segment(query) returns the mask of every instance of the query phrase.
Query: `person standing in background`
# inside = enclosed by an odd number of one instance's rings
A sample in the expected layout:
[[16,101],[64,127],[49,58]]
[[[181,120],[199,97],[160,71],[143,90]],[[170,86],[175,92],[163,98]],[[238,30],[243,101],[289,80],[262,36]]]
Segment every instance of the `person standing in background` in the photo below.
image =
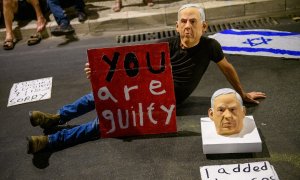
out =
[[[119,12],[121,10],[122,6],[122,0],[115,0],[115,4],[112,8],[113,11],[115,12]],[[148,5],[147,6],[151,7],[154,6],[153,0],[143,0],[144,3]]]
[[77,9],[78,20],[79,22],[83,22],[87,19],[87,15],[85,12],[84,7],[85,9],[85,4],[83,0],[76,0],[72,1],[68,0],[47,0],[48,7],[49,7],[51,12],[52,12],[55,19],[58,25],[57,27],[51,30],[51,34],[55,36],[58,36],[70,34],[74,33],[75,29],[71,26],[70,21],[65,13],[63,9],[64,7],[75,6],[76,11]]
[[12,50],[14,47],[17,41],[14,35],[12,27],[14,18],[19,19],[28,19],[35,18],[35,16],[37,21],[36,24],[36,34],[32,35],[28,41],[28,45],[33,45],[39,43],[41,40],[41,36],[40,32],[41,32],[45,29],[47,22],[45,18],[44,17],[42,9],[40,6],[40,4],[39,0],[3,0],[3,13],[6,31],[5,41],[4,41],[3,45],[3,49],[6,50]]

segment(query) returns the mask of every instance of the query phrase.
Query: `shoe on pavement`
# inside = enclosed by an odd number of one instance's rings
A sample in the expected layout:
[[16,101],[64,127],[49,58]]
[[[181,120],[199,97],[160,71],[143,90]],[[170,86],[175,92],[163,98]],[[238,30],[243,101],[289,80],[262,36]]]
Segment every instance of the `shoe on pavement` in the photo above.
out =
[[27,153],[29,154],[33,154],[42,150],[46,148],[48,144],[48,136],[40,135],[42,136],[29,136],[26,138],[28,142],[27,147]]
[[35,111],[30,111],[29,114],[30,121],[32,126],[37,127],[35,126],[40,126],[41,128],[46,129],[59,125],[60,117],[61,116],[57,114],[43,113],[45,112]]
[[51,34],[55,36],[67,35],[72,34],[76,31],[74,29],[69,23],[68,25],[62,24],[58,26],[51,30]]
[[87,14],[85,12],[81,11],[79,12],[78,13],[78,20],[79,22],[83,22],[87,20]]

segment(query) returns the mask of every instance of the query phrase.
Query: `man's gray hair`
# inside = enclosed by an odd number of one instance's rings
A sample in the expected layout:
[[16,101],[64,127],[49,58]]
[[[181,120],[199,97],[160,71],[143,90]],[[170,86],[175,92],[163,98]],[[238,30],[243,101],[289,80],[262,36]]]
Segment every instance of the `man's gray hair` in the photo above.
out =
[[215,98],[221,95],[231,94],[235,94],[236,98],[237,98],[241,105],[242,106],[243,106],[243,102],[241,97],[235,90],[228,88],[223,88],[221,89],[220,89],[214,92],[211,98],[211,108],[215,107],[214,106],[214,102]]
[[194,7],[192,8],[197,8],[199,10],[200,16],[202,22],[205,21],[205,14],[204,10],[200,5],[196,4],[186,4],[182,6],[181,6],[178,11],[178,21],[179,19],[179,15],[180,11],[182,11],[184,9]]

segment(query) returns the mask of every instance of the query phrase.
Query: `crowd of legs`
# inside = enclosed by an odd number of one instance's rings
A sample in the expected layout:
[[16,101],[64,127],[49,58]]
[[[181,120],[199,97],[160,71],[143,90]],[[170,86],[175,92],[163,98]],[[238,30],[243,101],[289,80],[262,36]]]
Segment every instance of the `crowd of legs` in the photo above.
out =
[[[3,50],[13,50],[18,40],[15,36],[13,32],[13,20],[23,20],[23,18],[32,19],[36,19],[36,33],[30,36],[27,42],[28,45],[34,45],[39,43],[42,39],[42,31],[46,29],[47,21],[44,14],[52,13],[57,24],[57,26],[51,29],[51,33],[53,36],[57,36],[73,34],[75,31],[70,22],[70,19],[66,13],[65,8],[73,6],[77,13],[78,21],[83,24],[88,18],[88,14],[86,13],[84,0],[75,0],[71,1],[67,0],[3,0],[3,14],[6,32],[5,37],[3,44]],[[115,0],[114,4],[112,7],[112,12],[117,12],[121,11],[122,7],[122,0]],[[147,6],[152,7],[154,4],[152,0],[142,0]]]

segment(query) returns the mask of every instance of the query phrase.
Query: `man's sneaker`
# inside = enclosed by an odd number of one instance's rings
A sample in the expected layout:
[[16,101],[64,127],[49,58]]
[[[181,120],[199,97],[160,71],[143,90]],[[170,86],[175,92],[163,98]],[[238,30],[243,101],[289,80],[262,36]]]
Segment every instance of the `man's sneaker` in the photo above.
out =
[[79,12],[78,13],[78,20],[79,22],[83,22],[87,20],[87,14],[85,12],[81,11]]
[[60,117],[60,115],[56,114],[45,113],[38,111],[30,111],[29,114],[30,121],[32,126],[39,126],[44,129],[47,129],[59,125]]
[[46,148],[48,144],[48,136],[29,136],[26,138],[28,142],[27,147],[27,153],[29,154],[33,154],[37,152]]
[[62,24],[60,25],[55,28],[51,30],[52,35],[57,36],[72,34],[76,31],[74,29],[70,24],[66,25]]

